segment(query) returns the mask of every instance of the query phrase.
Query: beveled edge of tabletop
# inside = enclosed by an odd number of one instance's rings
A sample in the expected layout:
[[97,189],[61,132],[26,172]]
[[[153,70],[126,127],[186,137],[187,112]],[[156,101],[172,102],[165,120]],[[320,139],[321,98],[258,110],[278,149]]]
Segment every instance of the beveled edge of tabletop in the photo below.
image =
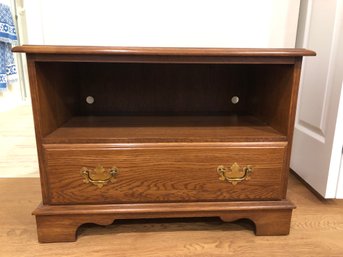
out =
[[252,57],[290,57],[313,56],[317,54],[313,51],[301,48],[198,48],[176,47],[134,47],[100,46],[73,46],[51,45],[24,45],[20,46],[17,46],[12,49],[13,52],[18,52],[32,54],[64,54],[71,55],[75,54],[82,55],[116,55],[133,56],[137,55],[144,56],[217,56],[228,56],[243,57],[247,56]]

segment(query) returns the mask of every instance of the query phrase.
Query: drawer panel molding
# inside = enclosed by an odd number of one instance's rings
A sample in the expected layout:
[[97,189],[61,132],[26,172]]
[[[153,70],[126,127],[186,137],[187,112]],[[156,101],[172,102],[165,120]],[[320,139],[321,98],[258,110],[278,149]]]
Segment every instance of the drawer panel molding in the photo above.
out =
[[111,147],[107,145],[79,145],[72,148],[62,145],[50,146],[45,148],[45,164],[48,184],[49,197],[46,201],[50,204],[93,204],[98,202],[107,203],[189,202],[200,201],[259,200],[281,200],[283,196],[285,169],[285,155],[288,143],[282,142],[272,144],[236,145],[223,147],[221,145],[206,147],[202,145],[189,144],[179,148],[165,144],[154,147],[144,147],[144,145],[134,144],[121,147]]

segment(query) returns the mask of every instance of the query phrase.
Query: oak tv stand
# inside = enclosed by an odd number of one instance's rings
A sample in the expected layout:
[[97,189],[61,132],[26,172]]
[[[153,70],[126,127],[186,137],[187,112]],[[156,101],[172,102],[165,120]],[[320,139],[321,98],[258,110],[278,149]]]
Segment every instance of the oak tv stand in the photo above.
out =
[[39,242],[75,241],[77,228],[83,223],[110,224],[117,219],[172,217],[219,217],[224,221],[233,221],[244,217],[255,222],[257,235],[285,235],[289,233],[293,204],[286,200],[287,180],[295,112],[302,57],[316,54],[312,51],[301,49],[235,49],[94,47],[59,46],[22,46],[13,48],[15,52],[25,52],[27,57],[40,170],[43,203],[35,210]]

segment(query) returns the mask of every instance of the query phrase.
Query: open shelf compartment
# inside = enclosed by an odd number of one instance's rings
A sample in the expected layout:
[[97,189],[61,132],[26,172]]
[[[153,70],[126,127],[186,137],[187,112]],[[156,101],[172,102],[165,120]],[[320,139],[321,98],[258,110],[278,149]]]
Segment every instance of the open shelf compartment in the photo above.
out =
[[[289,130],[289,111],[294,69],[294,64],[202,64],[110,63],[64,62],[36,62],[38,97],[41,108],[39,108],[43,143],[123,143],[168,142],[230,142],[286,141]],[[92,97],[95,101],[91,105],[86,101],[87,97]],[[239,103],[232,103],[232,97],[237,97]]]

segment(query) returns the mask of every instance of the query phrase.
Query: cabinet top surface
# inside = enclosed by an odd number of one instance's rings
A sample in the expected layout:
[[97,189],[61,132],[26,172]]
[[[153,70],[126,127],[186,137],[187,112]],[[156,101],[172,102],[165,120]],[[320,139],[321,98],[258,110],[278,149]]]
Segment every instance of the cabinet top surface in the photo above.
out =
[[24,45],[22,46],[17,46],[12,49],[13,52],[22,52],[30,54],[65,54],[70,55],[74,54],[83,55],[128,55],[126,56],[135,55],[170,56],[248,56],[253,57],[257,56],[266,57],[278,57],[313,56],[317,54],[313,51],[300,48],[185,48],[163,47],[125,47],[103,46],[64,46],[42,45]]

